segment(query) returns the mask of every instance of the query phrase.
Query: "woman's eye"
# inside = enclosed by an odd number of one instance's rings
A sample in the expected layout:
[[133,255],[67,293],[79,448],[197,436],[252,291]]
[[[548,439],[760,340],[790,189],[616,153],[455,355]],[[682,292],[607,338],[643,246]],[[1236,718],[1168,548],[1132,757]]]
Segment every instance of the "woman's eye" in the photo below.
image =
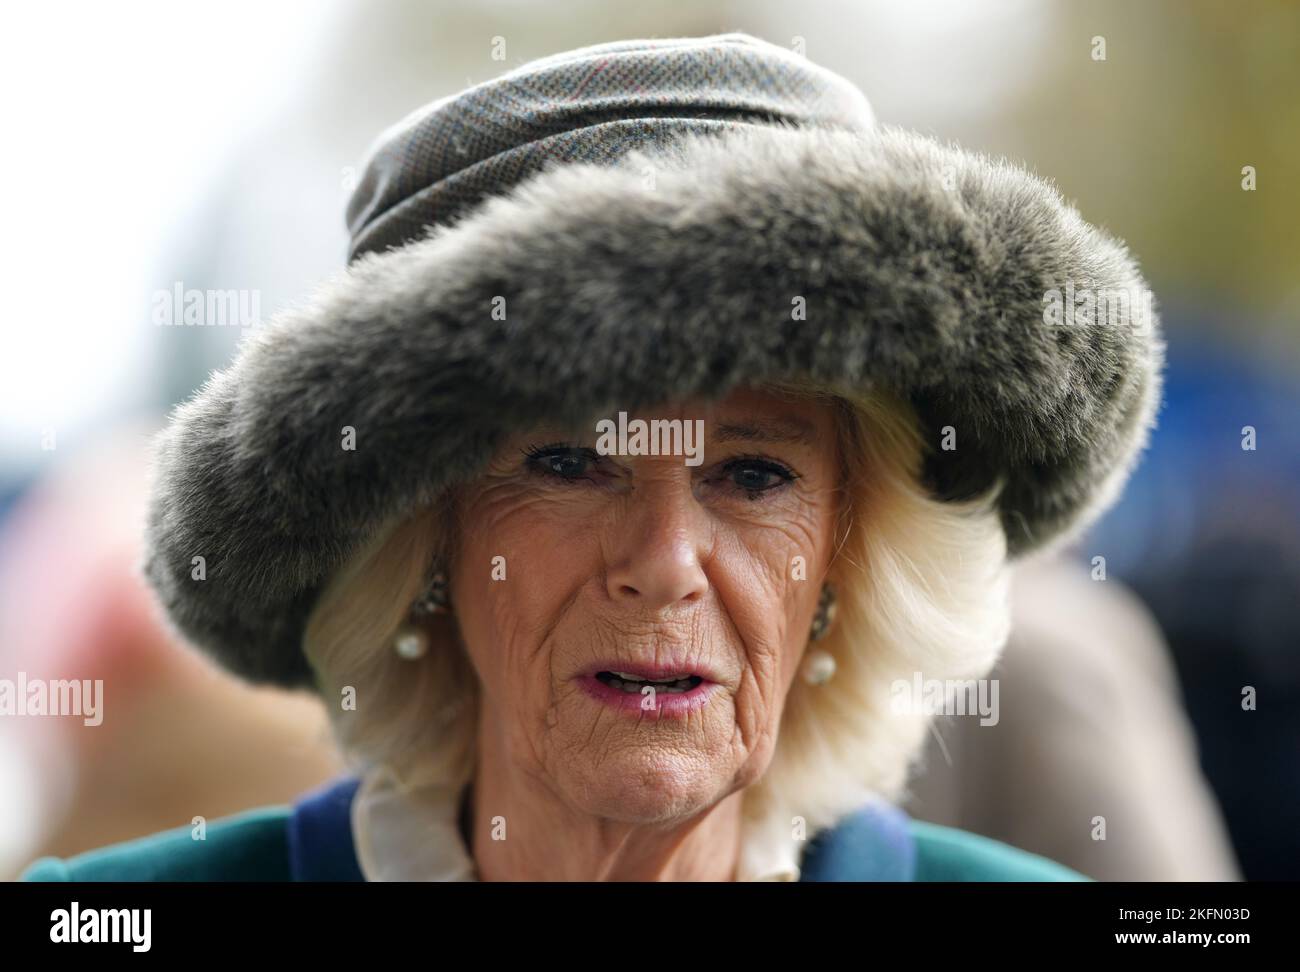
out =
[[792,482],[797,476],[784,466],[769,460],[754,458],[742,458],[728,462],[723,469],[724,474],[734,487],[745,494],[751,499],[757,499],[763,494]]
[[[556,443],[545,446],[531,446],[524,450],[526,468],[538,475],[554,481],[604,483],[616,474],[605,467],[601,455],[593,449]],[[782,488],[799,476],[778,462],[759,457],[737,457],[725,463],[714,480],[727,490],[743,495],[749,499],[755,500]]]
[[575,481],[590,478],[601,457],[593,450],[556,444],[551,446],[531,447],[525,450],[526,462],[529,468],[543,475],[562,480]]

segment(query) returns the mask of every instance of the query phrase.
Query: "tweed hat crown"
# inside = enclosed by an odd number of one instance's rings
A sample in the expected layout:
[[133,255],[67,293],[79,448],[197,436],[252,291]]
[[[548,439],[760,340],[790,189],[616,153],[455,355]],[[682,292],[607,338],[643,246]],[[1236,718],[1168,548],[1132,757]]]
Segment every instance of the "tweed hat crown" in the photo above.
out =
[[[853,394],[886,390],[913,405],[927,438],[926,485],[941,499],[961,499],[995,488],[1010,555],[1018,556],[1078,531],[1115,496],[1145,441],[1158,403],[1163,344],[1139,299],[1121,303],[1106,325],[1057,326],[1044,319],[1044,298],[1053,292],[1141,295],[1146,286],[1123,244],[1085,222],[1051,185],[1010,164],[874,123],[866,100],[850,83],[791,52],[743,35],[607,44],[542,59],[419,110],[388,131],[376,145],[348,210],[352,260],[337,279],[249,336],[235,360],[175,411],[157,442],[157,477],[148,523],[145,572],[181,634],[248,679],[296,687],[315,681],[301,648],[305,623],[325,583],[383,529],[478,473],[504,435],[545,418],[571,423],[675,400],[718,398],[745,384],[802,377]],[[354,449],[339,448],[342,429],[354,430]],[[191,574],[197,556],[206,558],[206,579]]]
[[701,38],[646,40],[597,45],[533,61],[498,78],[421,108],[385,132],[376,144],[347,210],[352,258],[423,237],[431,225],[450,223],[488,196],[505,191],[549,163],[613,163],[638,148],[661,148],[685,135],[726,131],[742,125],[779,124],[869,127],[874,120],[865,96],[851,83],[790,51],[741,33]]

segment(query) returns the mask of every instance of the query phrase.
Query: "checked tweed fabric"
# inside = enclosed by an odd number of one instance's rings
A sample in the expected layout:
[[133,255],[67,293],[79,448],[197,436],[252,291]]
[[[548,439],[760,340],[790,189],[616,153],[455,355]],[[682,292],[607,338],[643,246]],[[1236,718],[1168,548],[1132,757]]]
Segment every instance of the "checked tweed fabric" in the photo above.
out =
[[796,53],[741,33],[704,38],[669,39],[603,44],[533,61],[507,74],[421,108],[384,133],[375,145],[346,212],[351,236],[350,259],[420,239],[432,225],[449,225],[486,197],[502,193],[545,166],[548,161],[612,163],[634,149],[664,146],[682,135],[764,124],[821,125],[866,129],[874,123],[871,109],[860,90]]

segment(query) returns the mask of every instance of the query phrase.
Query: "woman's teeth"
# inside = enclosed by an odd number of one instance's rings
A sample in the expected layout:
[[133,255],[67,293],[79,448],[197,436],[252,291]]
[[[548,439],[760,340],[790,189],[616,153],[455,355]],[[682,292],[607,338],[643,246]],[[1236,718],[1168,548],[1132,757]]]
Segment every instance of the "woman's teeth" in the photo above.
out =
[[662,681],[653,681],[623,672],[599,672],[596,677],[605,684],[631,694],[637,694],[647,685],[653,686],[656,691],[671,694],[683,693],[691,690],[702,682],[702,677],[690,675]]

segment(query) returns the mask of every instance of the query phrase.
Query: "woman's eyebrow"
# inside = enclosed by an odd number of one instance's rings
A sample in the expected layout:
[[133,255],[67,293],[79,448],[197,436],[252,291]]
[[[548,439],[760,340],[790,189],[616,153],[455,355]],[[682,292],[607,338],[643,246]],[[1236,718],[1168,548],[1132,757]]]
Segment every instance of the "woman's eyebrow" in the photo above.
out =
[[781,443],[794,442],[809,445],[816,445],[816,434],[812,424],[801,419],[789,417],[776,419],[768,418],[746,418],[739,421],[722,423],[715,426],[712,431],[712,439],[717,442],[740,440]]
[[547,442],[577,443],[595,437],[594,423],[581,423],[570,425],[564,425],[550,422],[537,425],[527,431],[514,433],[516,438],[534,443]]

